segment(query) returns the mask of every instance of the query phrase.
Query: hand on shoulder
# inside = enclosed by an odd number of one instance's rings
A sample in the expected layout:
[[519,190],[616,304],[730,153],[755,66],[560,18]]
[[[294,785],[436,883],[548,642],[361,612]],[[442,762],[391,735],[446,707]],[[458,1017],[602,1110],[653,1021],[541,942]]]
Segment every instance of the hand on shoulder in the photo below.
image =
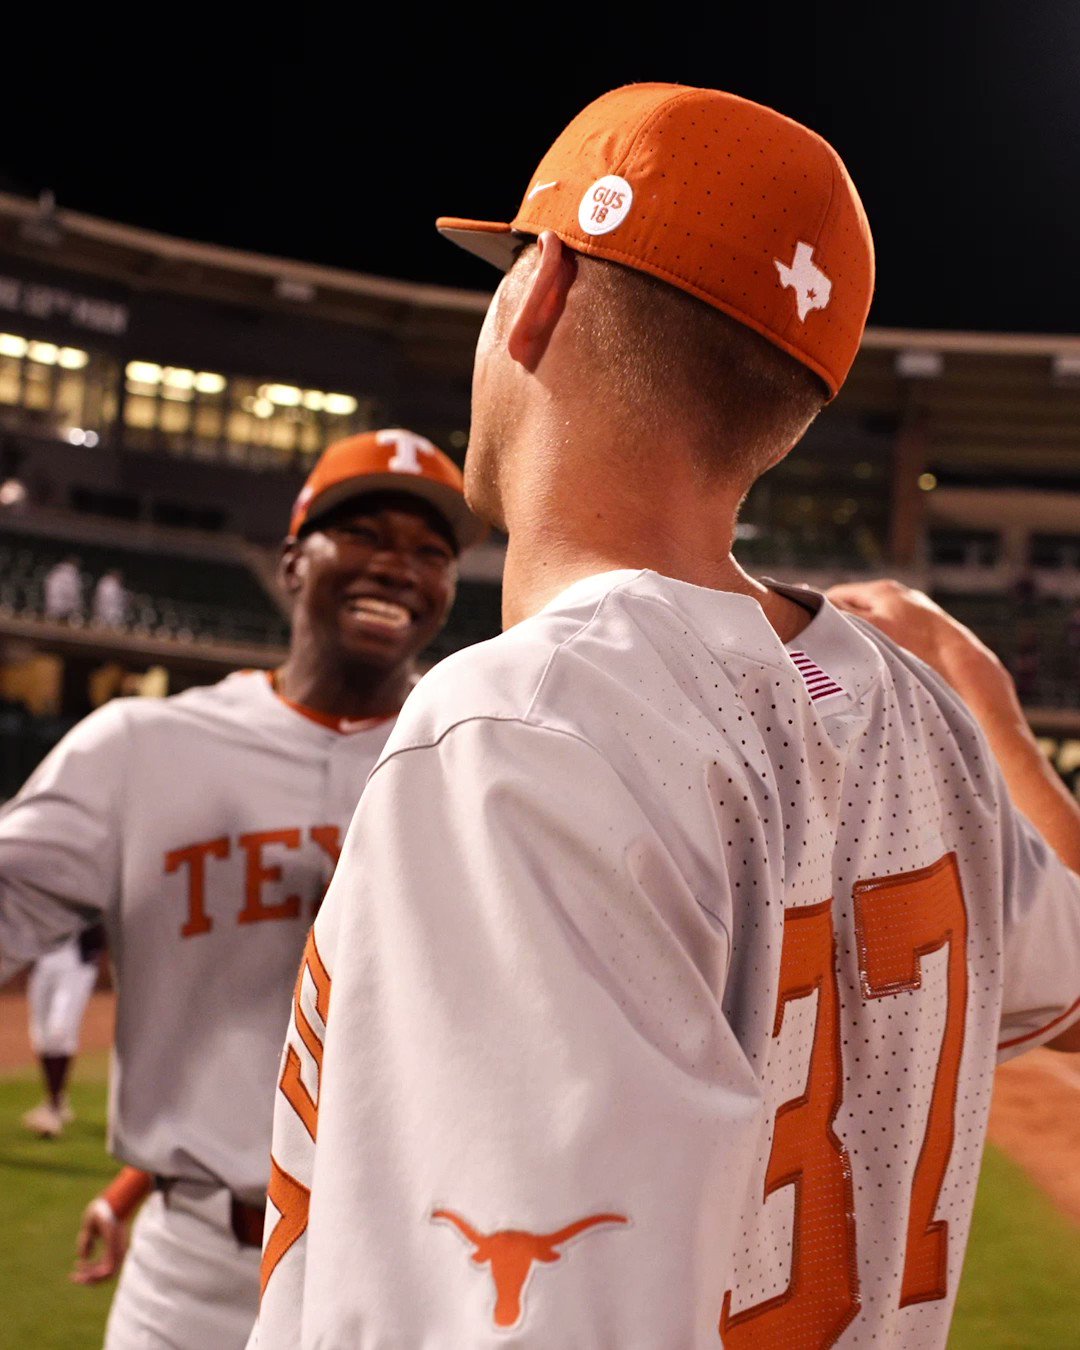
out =
[[892,640],[922,660],[940,675],[980,718],[983,713],[1003,714],[1020,723],[1024,720],[1012,678],[998,657],[973,633],[922,592],[890,579],[834,585],[826,594],[836,607],[867,620]]

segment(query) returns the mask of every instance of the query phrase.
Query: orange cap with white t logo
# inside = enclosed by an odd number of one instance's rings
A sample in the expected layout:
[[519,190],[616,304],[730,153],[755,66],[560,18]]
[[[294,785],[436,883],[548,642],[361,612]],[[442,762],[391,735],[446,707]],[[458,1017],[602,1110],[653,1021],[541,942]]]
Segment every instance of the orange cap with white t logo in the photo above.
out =
[[296,537],[305,526],[310,527],[333,509],[349,499],[376,492],[401,492],[422,498],[436,508],[448,522],[460,551],[481,540],[487,529],[465,503],[462,474],[453,461],[426,438],[405,429],[388,429],[358,434],[331,444],[321,455],[294,504],[289,534]]
[[874,284],[874,247],[861,201],[839,156],[822,137],[776,111],[728,93],[669,84],[636,84],[613,90],[593,102],[570,123],[541,161],[511,224],[441,217],[436,224],[446,237],[506,270],[524,243],[549,229],[578,253],[613,261],[653,275],[728,313],[816,372],[834,395],[845,379],[861,342]]

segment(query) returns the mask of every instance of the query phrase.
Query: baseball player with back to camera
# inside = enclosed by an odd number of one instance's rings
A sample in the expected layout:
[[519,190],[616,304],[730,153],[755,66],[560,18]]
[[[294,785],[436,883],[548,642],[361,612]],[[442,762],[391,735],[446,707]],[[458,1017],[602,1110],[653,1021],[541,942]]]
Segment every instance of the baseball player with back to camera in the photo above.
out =
[[[281,578],[293,606],[288,660],[275,674],[245,672],[165,700],[123,700],[108,704],[72,730],[0,816],[0,979],[93,919],[105,922],[119,992],[110,1097],[110,1148],[120,1159],[156,1179],[154,1192],[138,1217],[105,1335],[109,1350],[163,1346],[220,1350],[243,1345],[254,1321],[273,1100],[281,1041],[305,937],[361,790],[416,676],[415,658],[442,627],[454,596],[457,553],[483,531],[464,503],[459,470],[427,440],[395,429],[351,438],[327,449],[299,497],[282,555]],[[114,1265],[122,1244],[107,1205],[97,1204],[81,1238],[87,1277]],[[124,1211],[146,1186],[129,1170],[106,1197]],[[91,1260],[98,1239],[106,1245],[102,1259]]]
[[1007,675],[967,632],[916,597],[887,585],[842,592],[856,619],[812,591],[755,581],[729,555],[738,505],[753,480],[787,453],[843,381],[858,348],[873,287],[872,243],[861,203],[838,155],[818,136],[773,111],[725,93],[652,83],[614,90],[583,110],[540,163],[512,225],[443,219],[443,232],[506,269],[478,342],[465,490],[478,514],[508,529],[503,635],[442,662],[410,699],[369,781],[307,948],[277,1096],[257,1347],[680,1349],[702,1347],[942,1346],[960,1274],[997,1059],[1063,1035],[1080,1011],[1080,817],[1027,732]]

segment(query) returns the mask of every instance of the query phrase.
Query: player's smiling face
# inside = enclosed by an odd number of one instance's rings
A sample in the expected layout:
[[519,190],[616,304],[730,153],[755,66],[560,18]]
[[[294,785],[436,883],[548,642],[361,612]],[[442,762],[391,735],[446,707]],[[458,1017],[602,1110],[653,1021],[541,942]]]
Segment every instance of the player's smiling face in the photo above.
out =
[[457,573],[456,554],[451,534],[437,511],[422,500],[406,493],[378,493],[346,502],[285,550],[282,567],[283,581],[293,599],[296,618],[302,610],[305,630],[336,660],[389,670],[417,655],[442,628],[453,602]]

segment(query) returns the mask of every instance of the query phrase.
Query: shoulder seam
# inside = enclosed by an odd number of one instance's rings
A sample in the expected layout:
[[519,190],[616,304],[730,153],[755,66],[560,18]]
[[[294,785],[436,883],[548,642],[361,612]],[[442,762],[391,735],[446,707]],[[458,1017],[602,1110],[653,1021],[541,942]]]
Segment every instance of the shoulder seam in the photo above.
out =
[[[438,737],[399,748],[379,760],[366,782],[369,786],[381,769],[391,762],[413,752],[434,749],[454,731],[466,725],[476,722],[515,723],[535,731],[557,736],[578,743],[590,751],[629,793],[629,788],[619,773],[598,748],[585,738],[567,729],[549,726],[521,717],[500,717],[489,715],[462,718],[445,729]],[[729,925],[721,915],[704,903],[700,896],[694,893],[694,899],[699,908],[717,923],[726,936],[730,951],[733,939]],[[650,829],[655,828],[649,820]],[[644,818],[649,819],[642,810]]]
[[[578,638],[594,623],[610,596],[629,584],[630,578],[610,588],[602,595],[594,606],[592,613],[580,623],[573,633],[569,634],[553,648],[544,666],[522,720],[526,720],[531,717],[536,703],[542,692],[551,669],[556,658],[561,652],[563,648]],[[636,580],[642,574],[638,570],[632,579]]]
[[485,713],[461,717],[446,727],[437,735],[396,748],[380,758],[370,775],[369,782],[386,764],[411,752],[436,748],[454,731],[462,727],[476,722],[513,723],[541,732],[546,732],[564,737],[584,745],[600,758],[604,759],[597,747],[583,737],[563,728],[549,726],[529,719],[529,713],[519,716],[503,716]]

